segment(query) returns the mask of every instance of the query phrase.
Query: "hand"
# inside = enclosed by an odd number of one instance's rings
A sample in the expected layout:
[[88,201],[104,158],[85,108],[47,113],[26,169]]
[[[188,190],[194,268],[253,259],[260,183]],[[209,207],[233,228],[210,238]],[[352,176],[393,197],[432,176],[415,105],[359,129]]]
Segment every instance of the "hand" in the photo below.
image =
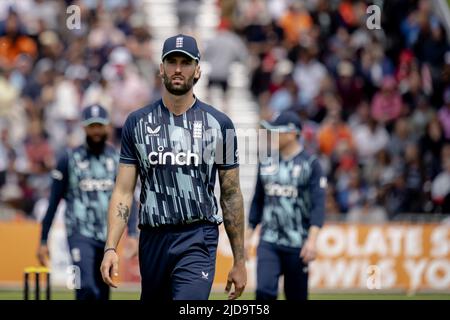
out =
[[47,261],[47,260],[49,257],[49,250],[47,245],[45,244],[41,244],[38,249],[37,254],[37,258],[41,266],[48,266]]
[[124,252],[124,254],[125,258],[130,259],[135,257],[138,255],[138,251],[139,243],[137,238],[133,237],[128,237],[126,241]]
[[[232,300],[236,299],[241,296],[245,288],[247,280],[246,268],[244,263],[233,266],[228,275],[227,283],[225,291],[228,295],[228,300]],[[233,282],[235,288],[234,292],[230,292]]]
[[118,275],[119,258],[116,252],[112,250],[108,250],[104,255],[100,270],[102,275],[103,281],[111,287],[117,288],[117,285],[113,283],[112,276],[117,277]]
[[304,263],[308,263],[312,261],[316,258],[317,254],[316,247],[316,241],[312,239],[308,238],[303,246],[301,251],[300,254],[300,258],[302,258],[304,262]]

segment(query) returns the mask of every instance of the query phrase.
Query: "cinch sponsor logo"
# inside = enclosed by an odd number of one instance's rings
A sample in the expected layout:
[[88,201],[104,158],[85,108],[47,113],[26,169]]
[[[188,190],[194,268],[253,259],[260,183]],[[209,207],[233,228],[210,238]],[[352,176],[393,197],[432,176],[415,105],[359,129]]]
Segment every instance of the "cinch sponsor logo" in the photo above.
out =
[[270,196],[291,197],[296,197],[298,196],[298,192],[297,187],[290,185],[281,185],[273,183],[274,184],[267,184],[265,187],[265,193]]
[[165,147],[159,146],[158,148],[158,152],[154,151],[150,152],[148,156],[149,161],[151,165],[155,165],[160,164],[164,165],[168,164],[175,165],[191,165],[198,166],[200,159],[199,155],[190,151],[184,152],[174,153],[169,151],[163,152]]
[[108,191],[113,189],[114,185],[114,181],[110,179],[82,179],[79,184],[79,188],[83,191]]

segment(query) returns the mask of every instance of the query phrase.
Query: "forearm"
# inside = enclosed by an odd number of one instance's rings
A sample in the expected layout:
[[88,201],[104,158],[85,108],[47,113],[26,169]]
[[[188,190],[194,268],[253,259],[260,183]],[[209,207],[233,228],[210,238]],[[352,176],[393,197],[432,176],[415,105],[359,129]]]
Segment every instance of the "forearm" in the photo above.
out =
[[128,237],[132,237],[137,238],[138,236],[137,222],[138,220],[138,212],[139,208],[137,203],[133,196],[130,214],[127,224]]
[[310,227],[308,233],[308,239],[314,242],[316,242],[320,230],[321,229],[317,226],[314,225]]
[[49,201],[49,205],[47,209],[46,213],[42,221],[42,225],[40,242],[44,245],[47,241],[49,232],[53,221],[57,211],[58,205],[63,196],[64,191],[64,185],[59,181],[55,181],[57,182],[53,182],[50,196]]
[[108,230],[106,246],[108,248],[117,248],[121,237],[125,230],[127,226],[128,220],[130,216],[131,209],[133,198],[133,194],[123,193],[115,189],[112,194],[109,207],[108,218]]
[[221,200],[221,205],[223,214],[224,222],[225,229],[231,244],[232,251],[234,259],[234,264],[239,264],[245,262],[244,246],[244,214],[243,199],[242,194],[240,190],[232,194],[222,195]]

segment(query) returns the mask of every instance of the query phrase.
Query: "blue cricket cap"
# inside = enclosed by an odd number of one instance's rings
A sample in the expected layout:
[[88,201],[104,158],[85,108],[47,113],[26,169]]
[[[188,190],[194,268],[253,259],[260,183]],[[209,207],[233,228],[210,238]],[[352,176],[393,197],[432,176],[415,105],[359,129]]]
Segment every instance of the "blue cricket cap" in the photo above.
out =
[[179,52],[184,54],[197,61],[197,63],[200,59],[200,53],[195,38],[187,35],[180,34],[166,39],[163,45],[162,56],[162,61],[169,53]]
[[275,130],[281,133],[288,132],[301,132],[302,128],[301,120],[298,114],[292,111],[283,111],[272,120],[268,121],[264,120],[259,123],[264,128],[268,130]]
[[82,110],[82,122],[83,126],[87,126],[94,123],[99,123],[105,125],[109,124],[110,122],[107,110],[99,104],[96,104],[88,106]]

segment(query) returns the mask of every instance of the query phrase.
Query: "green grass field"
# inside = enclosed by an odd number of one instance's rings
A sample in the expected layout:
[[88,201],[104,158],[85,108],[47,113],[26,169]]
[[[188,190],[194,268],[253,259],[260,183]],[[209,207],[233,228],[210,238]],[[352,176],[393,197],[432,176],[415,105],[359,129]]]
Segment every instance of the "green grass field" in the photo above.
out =
[[[450,294],[418,294],[414,295],[394,294],[353,294],[344,293],[340,294],[310,294],[310,300],[450,300]],[[11,289],[0,289],[0,300],[19,300],[23,299],[22,291]],[[139,300],[139,292],[113,291],[112,294],[112,300]],[[73,300],[74,296],[73,292],[68,290],[56,290],[52,292],[52,300]],[[223,293],[212,293],[210,297],[211,300],[226,300],[227,296]],[[254,297],[254,293],[248,292],[243,295],[240,299],[247,300],[252,300]],[[34,291],[30,295],[31,299],[34,299]],[[42,294],[42,298],[44,298],[43,293]]]

